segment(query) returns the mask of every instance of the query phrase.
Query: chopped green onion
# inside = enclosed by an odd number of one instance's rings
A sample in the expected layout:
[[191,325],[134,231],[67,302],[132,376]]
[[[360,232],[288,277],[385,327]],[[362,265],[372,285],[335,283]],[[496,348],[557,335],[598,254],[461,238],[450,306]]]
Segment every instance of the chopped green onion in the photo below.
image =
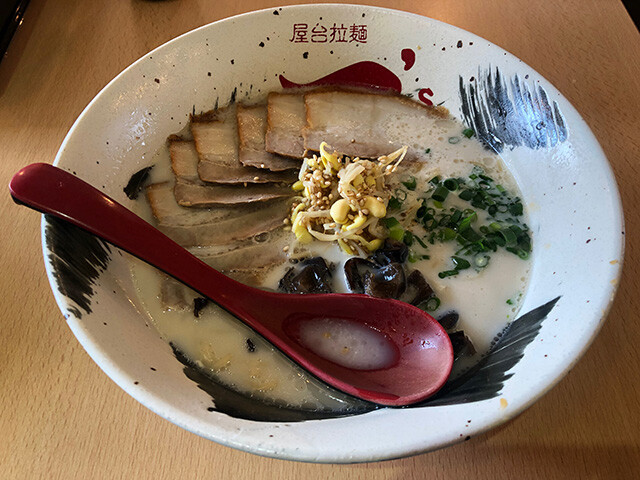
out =
[[388,209],[391,210],[398,210],[402,207],[402,202],[395,197],[393,195],[389,200],[388,205]]
[[398,241],[402,241],[403,240],[405,231],[400,226],[396,226],[389,229],[389,237],[393,239]]
[[510,225],[509,228],[516,236],[520,236],[523,232],[521,228],[516,225]]
[[428,312],[432,312],[438,309],[441,303],[439,298],[435,296],[433,296],[428,299],[420,304],[419,307],[420,308]]
[[453,256],[452,259],[456,270],[462,270],[470,268],[470,262],[465,259],[461,257],[455,256]]
[[515,244],[517,240],[517,236],[516,235],[510,228],[500,230],[500,234],[504,239],[506,244],[508,245]]
[[416,178],[413,176],[411,176],[409,180],[402,182],[402,184],[409,190],[413,191],[416,189],[417,183]]
[[444,202],[447,197],[449,190],[443,186],[438,186],[435,190],[431,197],[434,201],[440,202]]
[[506,240],[501,235],[497,234],[491,236],[491,239],[497,246],[504,247],[506,246]]
[[395,197],[401,202],[403,202],[406,200],[407,196],[407,192],[401,189],[396,189],[394,193]]
[[441,216],[438,222],[438,225],[441,226],[446,226],[450,224],[450,222],[451,216],[446,214],[445,214]]
[[403,235],[403,243],[405,243],[405,245],[410,246],[412,245],[414,241],[414,237],[413,233],[409,231],[405,231]]
[[475,133],[473,129],[469,128],[468,128],[464,130],[463,130],[462,134],[467,138],[471,138]]
[[382,224],[383,222],[384,226],[390,229],[398,225],[399,225],[399,221],[396,218],[392,217],[387,217],[382,219]]
[[427,154],[431,153],[431,149],[429,148],[428,148],[425,150],[425,154]]
[[435,176],[428,182],[431,184],[435,186],[439,184],[440,182],[440,178],[439,176]]
[[445,241],[449,241],[455,239],[457,235],[456,231],[450,228],[447,227],[442,230],[442,240]]
[[417,256],[414,252],[410,252],[407,259],[411,263],[415,263],[420,260],[419,256]]
[[472,199],[474,194],[473,193],[471,190],[467,189],[462,191],[459,194],[459,198],[463,200],[468,201]]
[[432,296],[434,297],[429,298],[426,303],[426,307],[427,311],[434,311],[438,309],[441,303],[440,299],[436,296]]
[[487,266],[489,262],[490,258],[488,255],[477,255],[474,259],[474,263],[476,267],[481,268],[483,268]]
[[460,234],[464,239],[472,243],[480,241],[483,238],[471,227],[469,227],[462,232]]
[[427,249],[428,247],[423,241],[420,237],[414,235],[414,238],[422,248]]
[[448,277],[458,275],[459,271],[457,270],[446,270],[448,271],[443,271],[438,273],[439,278],[443,279]]
[[423,224],[425,228],[429,231],[430,231],[437,227],[438,225],[438,221],[434,218],[431,215],[428,219],[426,216],[423,220]]
[[523,234],[519,240],[518,246],[523,250],[527,252],[531,252],[531,241],[527,234]]
[[448,179],[443,182],[443,186],[447,188],[447,190],[452,191],[454,191],[458,189],[458,181],[455,179],[451,178],[449,179]]
[[450,224],[453,226],[457,226],[462,216],[462,211],[455,209],[454,213],[452,215],[450,220]]
[[513,301],[510,299],[509,298],[506,302],[506,304],[511,305],[513,305]]
[[471,223],[476,221],[477,219],[477,215],[474,210],[472,213],[467,216],[459,223],[458,227],[458,231],[462,232],[468,229],[469,228]]
[[434,200],[434,202],[433,203],[436,208],[441,209],[443,208],[443,206],[442,202]]
[[523,207],[522,203],[518,202],[509,206],[509,211],[512,215],[516,216],[520,216],[523,215]]
[[468,208],[463,210],[463,214],[464,216],[468,216],[474,214],[475,212],[476,211],[470,208]]

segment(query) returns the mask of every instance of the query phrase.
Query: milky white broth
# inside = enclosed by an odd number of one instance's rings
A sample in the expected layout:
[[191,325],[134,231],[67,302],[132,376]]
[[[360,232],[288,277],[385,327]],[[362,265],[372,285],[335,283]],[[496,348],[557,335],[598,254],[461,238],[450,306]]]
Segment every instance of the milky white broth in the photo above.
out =
[[[133,261],[132,271],[142,308],[165,341],[170,342],[188,358],[220,382],[238,391],[270,403],[307,410],[347,411],[354,407],[348,397],[328,388],[298,367],[236,319],[215,305],[209,304],[196,319],[191,308],[166,310],[160,300],[161,277],[155,270],[139,261]],[[407,270],[419,269],[442,302],[437,311],[432,313],[434,318],[451,311],[459,312],[460,319],[455,330],[463,330],[472,341],[479,355],[486,351],[495,337],[516,315],[527,285],[530,263],[503,249],[491,254],[490,264],[478,272],[472,268],[461,272],[456,276],[440,279],[437,273],[451,268],[450,257],[459,246],[454,242],[429,245],[429,259],[407,264]],[[400,182],[411,174],[417,178],[417,189],[408,195],[405,205],[425,197],[429,180],[435,176],[467,178],[473,166],[477,165],[515,196],[519,194],[517,186],[498,156],[484,148],[475,138],[468,139],[461,135],[464,126],[452,119],[434,119],[432,126],[413,147],[431,151],[420,162],[400,166],[394,181]],[[293,245],[289,252],[293,257],[320,256],[335,266],[333,273],[335,292],[347,292],[343,271],[344,262],[349,258],[336,244],[315,241],[308,245]],[[385,362],[389,353],[382,344],[378,352],[370,352],[378,339],[365,336],[359,341],[367,343],[367,355],[346,357],[343,362],[366,366]],[[152,180],[159,181],[171,178],[167,155],[161,153],[155,161]],[[263,280],[262,288],[276,290],[280,279],[291,265],[287,262],[271,271]],[[320,340],[325,330],[314,324],[304,332],[306,342],[312,342],[314,336]],[[324,342],[321,346],[329,358],[343,351],[341,346]],[[342,330],[343,337],[357,347],[357,330]],[[454,194],[450,194],[444,206],[467,206]],[[479,225],[488,223],[485,211],[477,209]],[[248,337],[255,348],[251,352],[247,345]],[[452,136],[460,141],[451,144]],[[526,210],[522,222],[527,223]],[[403,127],[399,121],[394,128]],[[149,217],[148,211],[141,211]]]

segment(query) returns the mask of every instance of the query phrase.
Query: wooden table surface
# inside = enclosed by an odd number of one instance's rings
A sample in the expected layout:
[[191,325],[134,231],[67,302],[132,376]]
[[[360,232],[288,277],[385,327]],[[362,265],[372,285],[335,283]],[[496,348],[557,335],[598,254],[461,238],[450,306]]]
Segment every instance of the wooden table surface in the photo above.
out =
[[[0,197],[2,228],[0,248],[3,317],[0,332],[0,479],[204,478],[309,479],[463,479],[638,478],[640,470],[640,288],[640,142],[640,36],[619,0],[429,0],[367,2],[418,13],[471,31],[512,52],[552,82],[582,114],[603,147],[616,174],[626,214],[626,256],[621,285],[607,322],[588,352],[564,380],[525,413],[500,428],[448,449],[399,460],[361,465],[314,465],[264,458],[227,448],[193,435],[156,416],[125,394],[93,363],[70,332],[56,306],[45,275],[40,244],[39,215],[13,204],[6,189]],[[0,68],[0,184],[6,185],[12,174],[27,163],[52,161],[66,133],[81,110],[108,81],[144,53],[174,37],[206,23],[243,12],[273,6],[269,1],[253,0],[231,2],[199,0],[146,1],[142,0],[33,0]]]

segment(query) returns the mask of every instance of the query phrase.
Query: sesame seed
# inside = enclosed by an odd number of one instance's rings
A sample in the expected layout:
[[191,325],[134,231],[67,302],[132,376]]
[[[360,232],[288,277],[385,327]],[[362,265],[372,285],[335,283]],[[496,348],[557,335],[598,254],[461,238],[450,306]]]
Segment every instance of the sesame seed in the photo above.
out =
[[261,179],[257,176],[256,176],[252,179],[256,182],[260,180]]
[[288,246],[284,246],[283,248],[283,252],[287,252],[288,251],[290,247]]

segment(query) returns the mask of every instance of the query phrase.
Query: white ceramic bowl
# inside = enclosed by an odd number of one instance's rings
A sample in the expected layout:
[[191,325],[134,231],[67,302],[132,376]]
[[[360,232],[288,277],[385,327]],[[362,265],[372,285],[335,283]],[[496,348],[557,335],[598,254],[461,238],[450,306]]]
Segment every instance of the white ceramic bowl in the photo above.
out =
[[[294,422],[255,422],[208,411],[212,399],[186,376],[171,350],[128,300],[134,294],[126,256],[94,240],[83,239],[43,220],[43,245],[47,271],[56,299],[76,337],[99,366],[125,391],[160,416],[197,434],[229,446],[271,457],[320,462],[354,462],[387,459],[423,452],[456,443],[502,423],[522,412],[562,378],[594,339],[608,311],[620,273],[623,250],[623,217],[614,177],[601,148],[581,117],[556,89],[520,60],[477,36],[431,19],[392,10],[350,5],[314,5],[270,9],[226,19],[198,29],[161,46],[126,69],[96,96],[72,127],[54,162],[92,183],[126,205],[130,203],[121,189],[134,172],[152,163],[154,155],[163,149],[168,135],[183,128],[190,113],[223,105],[231,99],[254,99],[280,87],[280,74],[296,83],[308,82],[360,61],[375,61],[400,79],[403,91],[444,105],[498,149],[514,175],[529,206],[534,242],[532,277],[521,312],[535,311],[506,333],[500,358],[510,371],[486,365],[484,372],[492,379],[459,389],[436,405],[404,409],[384,409],[350,417]],[[546,303],[549,313],[533,310]],[[474,116],[474,105],[485,108]]]

